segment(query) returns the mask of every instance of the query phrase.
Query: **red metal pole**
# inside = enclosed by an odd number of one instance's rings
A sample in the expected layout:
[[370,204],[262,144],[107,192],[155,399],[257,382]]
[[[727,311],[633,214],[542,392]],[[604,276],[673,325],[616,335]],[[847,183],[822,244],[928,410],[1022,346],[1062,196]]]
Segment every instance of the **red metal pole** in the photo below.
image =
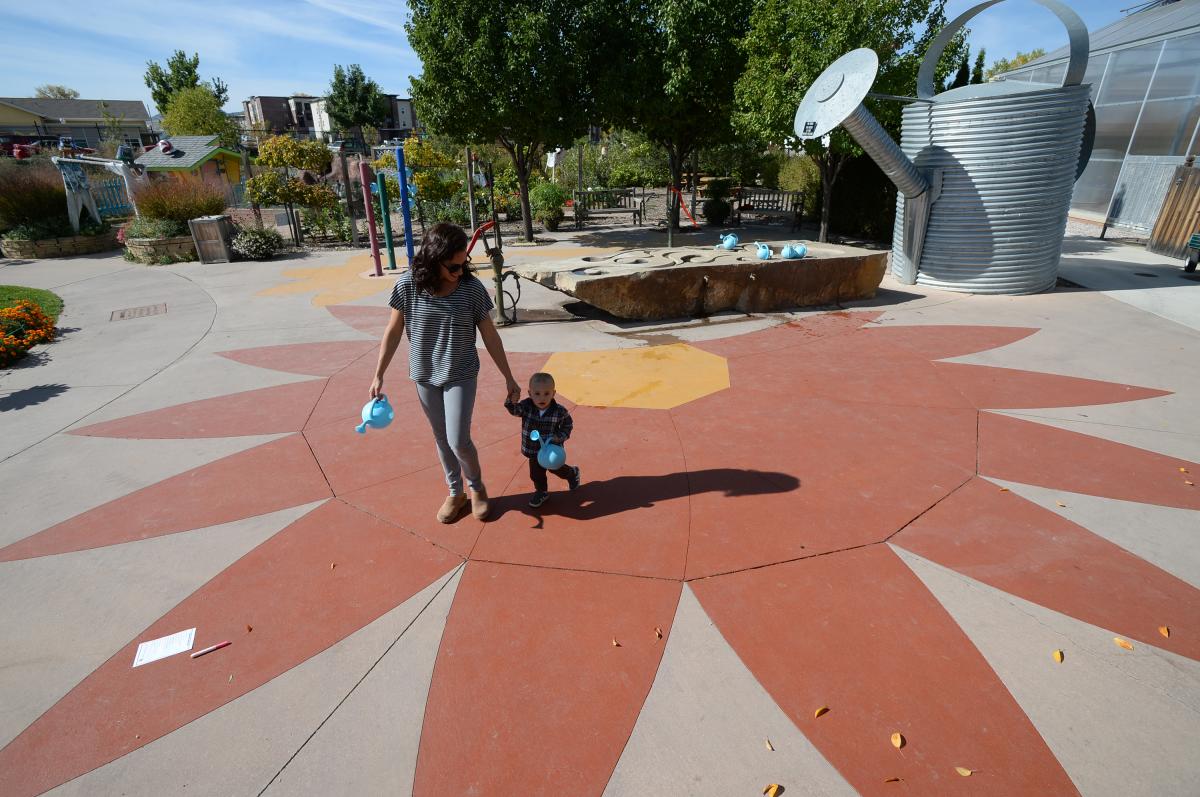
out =
[[364,201],[365,214],[368,222],[370,245],[375,265],[375,276],[382,277],[383,273],[378,242],[378,237],[370,188],[372,181],[370,166],[364,161],[359,161],[359,171]]

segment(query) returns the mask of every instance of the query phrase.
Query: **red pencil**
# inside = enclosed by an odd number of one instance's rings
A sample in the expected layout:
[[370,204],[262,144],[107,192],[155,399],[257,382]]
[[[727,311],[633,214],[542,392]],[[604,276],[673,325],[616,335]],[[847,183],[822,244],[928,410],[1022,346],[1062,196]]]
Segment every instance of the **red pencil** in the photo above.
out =
[[190,657],[194,659],[232,644],[230,641],[226,640],[208,647],[199,651],[192,653]]

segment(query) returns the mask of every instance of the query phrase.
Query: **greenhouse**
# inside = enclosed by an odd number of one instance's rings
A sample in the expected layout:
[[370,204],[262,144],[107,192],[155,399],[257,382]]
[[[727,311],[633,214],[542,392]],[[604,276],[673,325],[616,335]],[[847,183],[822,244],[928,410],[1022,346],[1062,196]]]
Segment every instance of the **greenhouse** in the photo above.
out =
[[[1108,26],[1091,32],[1089,63],[1083,82],[1090,83],[1097,122],[1095,143],[1088,166],[1076,184],[1072,201],[1072,215],[1147,234],[1153,227],[1175,169],[1196,152],[1198,120],[1200,116],[1200,69],[1195,61],[1200,47],[1200,0],[1169,0],[1150,4]],[[999,77],[1005,80],[1060,83],[1070,55],[1066,46]]]

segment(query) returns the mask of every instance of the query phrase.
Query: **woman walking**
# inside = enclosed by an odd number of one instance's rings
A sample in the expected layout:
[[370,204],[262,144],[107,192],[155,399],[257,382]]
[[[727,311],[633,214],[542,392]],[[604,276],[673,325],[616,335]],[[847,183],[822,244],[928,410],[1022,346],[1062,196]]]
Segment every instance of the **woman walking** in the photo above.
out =
[[[469,501],[475,518],[485,520],[490,506],[470,428],[480,363],[476,346],[476,330],[482,337],[485,347],[506,381],[508,400],[519,401],[522,390],[511,374],[501,339],[488,313],[494,305],[483,284],[471,271],[465,231],[453,224],[444,222],[435,225],[426,235],[408,270],[396,282],[389,303],[393,311],[381,341],[376,372],[369,391],[372,398],[382,394],[383,377],[407,327],[408,332],[410,377],[415,383],[420,402],[432,429],[450,493],[437,514],[438,521],[449,524],[458,518]],[[464,477],[470,492],[469,500],[463,488]]]

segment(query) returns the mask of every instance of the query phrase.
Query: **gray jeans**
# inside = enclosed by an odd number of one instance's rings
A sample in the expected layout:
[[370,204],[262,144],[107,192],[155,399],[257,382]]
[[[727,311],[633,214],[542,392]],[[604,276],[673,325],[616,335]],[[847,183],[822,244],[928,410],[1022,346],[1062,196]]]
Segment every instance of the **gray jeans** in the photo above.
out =
[[472,490],[483,490],[482,474],[477,451],[471,439],[470,430],[477,380],[473,378],[440,386],[417,382],[416,386],[420,402],[432,428],[439,456],[451,495],[460,495],[463,491],[462,483],[464,472],[467,484]]

